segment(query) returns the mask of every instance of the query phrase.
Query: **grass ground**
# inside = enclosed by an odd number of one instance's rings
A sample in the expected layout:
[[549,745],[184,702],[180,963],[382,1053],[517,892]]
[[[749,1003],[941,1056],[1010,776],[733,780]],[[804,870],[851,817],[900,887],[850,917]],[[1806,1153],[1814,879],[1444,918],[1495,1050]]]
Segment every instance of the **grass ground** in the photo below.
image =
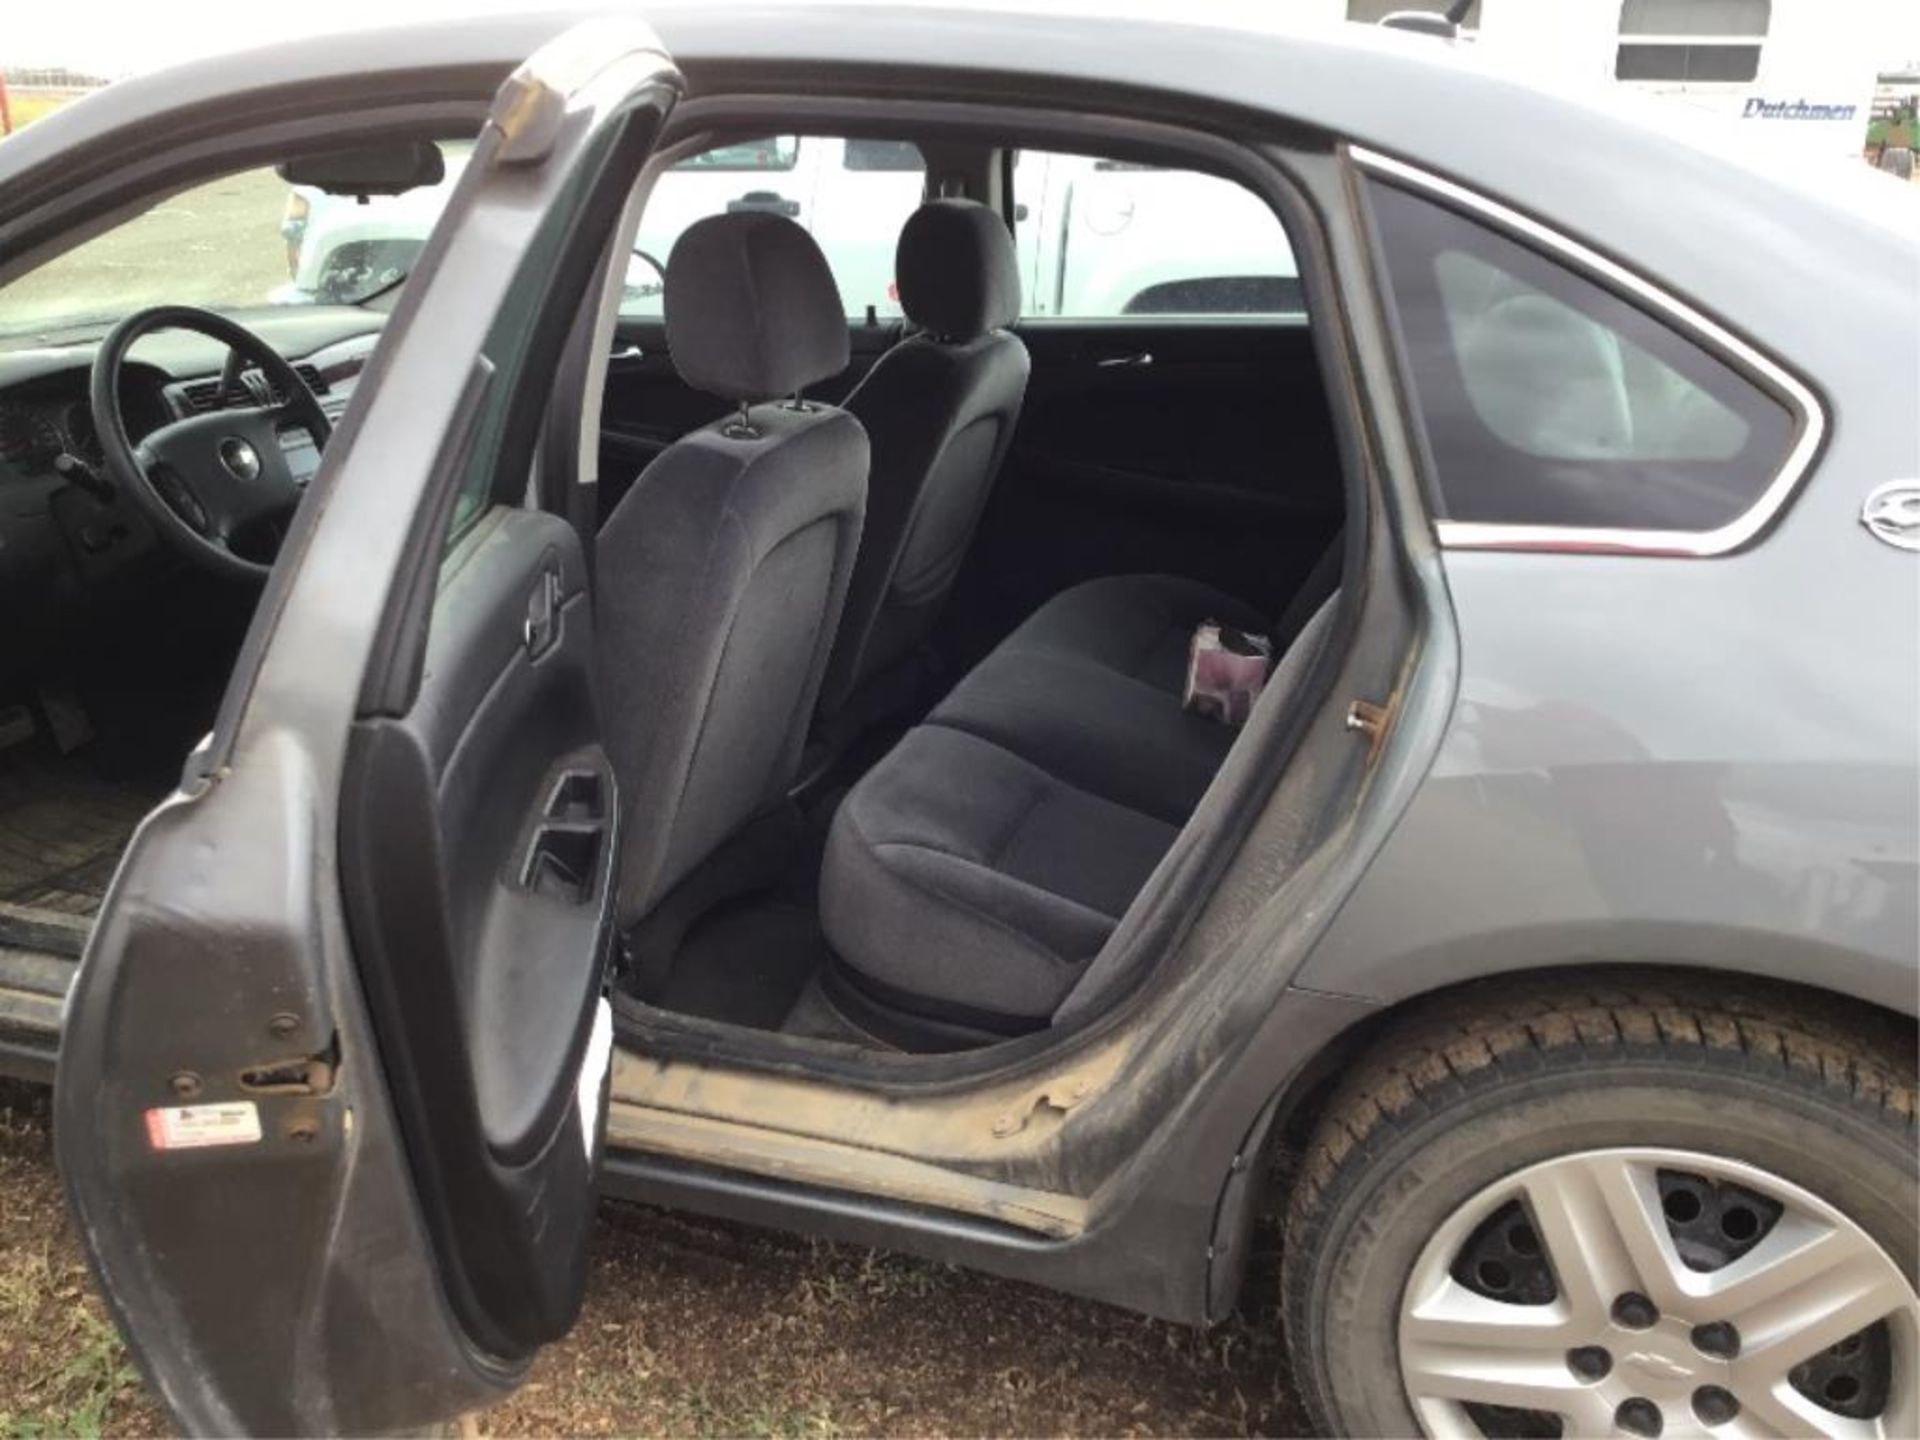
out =
[[65,104],[75,97],[65,94],[48,94],[11,92],[9,98],[9,111],[13,127],[16,131]]
[[[478,1421],[484,1435],[1209,1435],[1300,1434],[1305,1424],[1280,1380],[1285,1364],[1271,1307],[1273,1255],[1263,1255],[1249,1288],[1250,1313],[1207,1335],[1027,1286],[902,1257],[609,1202],[599,1218],[586,1308],[571,1340],[543,1354],[523,1391]],[[166,1420],[131,1366],[93,1289],[54,1174],[44,1091],[0,1082],[0,1436],[166,1434]]]

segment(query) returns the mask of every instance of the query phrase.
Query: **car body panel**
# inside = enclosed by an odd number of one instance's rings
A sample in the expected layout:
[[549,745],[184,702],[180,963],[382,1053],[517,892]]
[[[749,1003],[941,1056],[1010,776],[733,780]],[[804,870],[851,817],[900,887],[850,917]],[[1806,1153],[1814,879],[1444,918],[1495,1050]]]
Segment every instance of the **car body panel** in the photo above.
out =
[[[1463,684],[1440,756],[1398,829],[1302,974],[1302,984],[1388,1001],[1480,974],[1597,960],[1684,963],[1828,987],[1914,1014],[1920,784],[1910,763],[1920,692],[1913,559],[1872,539],[1845,508],[1809,495],[1797,523],[1830,528],[1833,586],[1803,587],[1800,556],[1781,539],[1742,557],[1705,561],[1454,552],[1445,562],[1464,643]],[[1514,616],[1513,596],[1523,590],[1549,627]],[[1854,647],[1867,630],[1888,650],[1865,664]],[[1769,665],[1743,663],[1763,646]]]
[[[1920,361],[1880,351],[1860,338],[1920,330],[1920,252],[1895,245],[1866,276],[1840,276],[1821,294],[1822,321],[1775,359],[1812,383],[1822,444],[1810,470],[1754,539],[1724,555],[1657,554],[1582,553],[1576,532],[1541,551],[1450,548],[1444,561],[1463,644],[1462,689],[1435,767],[1391,842],[1302,975],[1304,983],[1387,1002],[1478,975],[1606,959],[1692,965],[1830,988],[1909,1015],[1920,1009],[1920,766],[1920,567],[1861,523],[1863,505],[1876,488],[1920,465],[1911,399]],[[1658,290],[1675,293],[1657,272],[1639,271]]]
[[[1914,909],[1914,564],[1860,528],[1858,505],[1874,484],[1912,473],[1912,247],[1876,208],[1795,189],[1665,131],[1535,91],[1426,40],[1358,31],[1274,36],[1116,15],[1101,22],[1046,12],[747,5],[653,12],[696,92],[912,93],[914,84],[983,103],[1128,115],[1257,144],[1310,146],[1311,200],[1328,223],[1306,281],[1311,312],[1348,319],[1330,340],[1336,387],[1372,402],[1364,436],[1343,435],[1345,469],[1368,480],[1369,541],[1349,544],[1383,633],[1342,633],[1311,755],[1363,774],[1370,803],[1322,864],[1261,890],[1259,870],[1229,871],[1216,893],[1240,930],[1198,928],[1195,946],[1232,937],[1218,975],[1248,982],[1233,990],[1182,990],[1183,1018],[1160,1026],[1095,1095],[1065,1107],[1031,1096],[1056,1142],[992,1148],[993,1114],[976,1105],[938,1194],[910,1174],[888,1195],[861,1166],[796,1182],[774,1156],[753,1175],[712,1163],[709,1145],[668,1149],[657,1126],[615,1169],[626,1191],[911,1246],[1187,1319],[1206,1319],[1230,1292],[1208,1259],[1231,1220],[1230,1180],[1286,1091],[1338,1035],[1395,999],[1510,965],[1625,958],[1698,961],[1673,949],[1688,934],[1727,964],[1739,948],[1734,913],[1765,916],[1764,943],[1744,942],[1784,973],[1883,1005],[1911,1004],[1916,959],[1900,918]],[[1603,252],[1735,330],[1803,378],[1829,413],[1827,447],[1775,525],[1744,552],[1709,560],[1440,551],[1418,501],[1387,334],[1336,139],[1406,157]],[[0,156],[0,246],[18,235],[28,255],[86,210],[112,149],[163,116],[232,87],[227,60],[119,85],[10,141]],[[410,28],[259,53],[248,83],[259,88],[444,76],[450,105],[565,23],[546,16]],[[354,513],[369,537],[351,557],[331,535],[329,585],[382,585],[394,567],[407,496],[364,497]],[[342,623],[314,589],[281,598],[305,667],[341,661]],[[303,727],[348,718],[284,649],[257,670],[258,694],[301,697]],[[1493,817],[1526,853],[1486,867],[1462,840]],[[952,1173],[1017,1188],[1038,1222],[963,1192]],[[1388,719],[1377,743],[1342,727],[1340,709],[1355,699],[1381,706]],[[1665,871],[1649,876],[1660,853],[1616,855],[1659,825],[1673,834]],[[87,161],[74,195],[56,196],[56,162],[69,150]],[[654,1096],[693,1080],[698,1060],[661,1062]],[[1657,912],[1657,937],[1620,923],[1628,904]],[[332,874],[332,828],[320,825],[309,859]],[[1249,819],[1287,832],[1283,804]],[[152,821],[143,844],[164,842],[171,809]],[[208,751],[213,764],[234,760],[228,731]],[[311,793],[322,809],[338,775],[320,774]],[[1510,937],[1551,933],[1559,944],[1519,948]],[[1410,617],[1425,627],[1416,642],[1387,628]]]
[[[1553,100],[1432,41],[1360,31],[1255,34],[1118,15],[1092,29],[1063,14],[900,8],[882,24],[857,7],[774,7],[657,8],[657,23],[694,79],[773,65],[854,77],[940,55],[945,66],[1004,96],[1023,94],[1023,76],[1165,92],[1174,105],[1182,76],[1205,77],[1185,102],[1216,114],[1233,108],[1325,129],[1396,154],[1417,134],[1420,163],[1521,210],[1628,263],[1787,362],[1823,397],[1846,397],[1807,491],[1749,556],[1711,562],[1573,563],[1601,586],[1615,635],[1658,635],[1686,590],[1702,591],[1688,610],[1728,615],[1773,604],[1804,634],[1795,585],[1785,580],[1801,536],[1820,529],[1839,575],[1869,546],[1853,512],[1873,485],[1920,469],[1909,411],[1911,354],[1878,355],[1855,339],[1913,311],[1915,256],[1898,231],[1890,196],[1838,178],[1821,194],[1713,155],[1700,143],[1609,107]],[[262,90],[365,73],[379,80],[405,73],[462,76],[466,88],[566,22],[560,13],[407,28],[259,51],[250,82]],[[1833,712],[1877,718],[1885,794],[1904,798],[1915,783],[1900,656],[1912,653],[1912,611],[1899,556],[1871,554],[1887,581],[1878,598],[1854,606],[1836,598],[1826,644],[1858,645],[1866,661],[1830,678]],[[229,70],[212,60],[120,84],[22,133],[0,158],[7,200],[26,193],[73,147],[108,143],[191,96],[219,90]],[[1494,600],[1477,608],[1468,653],[1524,663],[1527,616]],[[1342,932],[1309,972],[1316,982],[1367,989],[1354,965],[1378,943],[1362,929],[1351,943]],[[1772,677],[1759,669],[1751,722],[1805,695],[1806,675]],[[1462,575],[1531,573],[1566,561],[1472,560],[1455,553],[1448,566]],[[1709,649],[1752,644],[1766,629],[1741,615]],[[1705,593],[1732,574],[1746,601],[1717,602]],[[1866,948],[1899,959],[1900,935],[1883,930]],[[1658,203],[1622,208],[1610,197],[1651,187]],[[1896,843],[1891,865],[1908,876],[1888,883],[1911,886],[1911,862]],[[1818,275],[1820,323],[1811,323],[1806,297]],[[1645,697],[1656,706],[1673,688],[1662,678]],[[1531,688],[1514,676],[1488,677],[1489,686]],[[1688,918],[1711,929],[1725,920],[1703,912]],[[1546,635],[1535,648],[1559,654],[1559,637]],[[1637,577],[1630,585],[1604,582],[1624,568]],[[1884,981],[1857,993],[1886,1000]],[[1698,730],[1696,750],[1726,717]]]

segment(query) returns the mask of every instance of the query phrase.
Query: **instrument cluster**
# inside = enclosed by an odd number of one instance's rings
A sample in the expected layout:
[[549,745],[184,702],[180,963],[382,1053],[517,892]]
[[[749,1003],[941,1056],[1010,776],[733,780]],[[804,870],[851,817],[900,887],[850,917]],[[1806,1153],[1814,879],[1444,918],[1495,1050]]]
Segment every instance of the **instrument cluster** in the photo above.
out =
[[84,401],[64,400],[0,400],[0,466],[30,474],[49,473],[60,455],[70,453],[94,465],[102,459],[99,442],[89,406]]

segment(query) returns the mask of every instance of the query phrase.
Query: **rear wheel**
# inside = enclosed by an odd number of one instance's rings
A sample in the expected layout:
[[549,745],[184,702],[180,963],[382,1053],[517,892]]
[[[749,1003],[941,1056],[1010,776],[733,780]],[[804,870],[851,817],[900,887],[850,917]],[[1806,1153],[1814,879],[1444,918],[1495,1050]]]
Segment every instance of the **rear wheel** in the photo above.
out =
[[1387,1038],[1341,1089],[1310,1148],[1289,1216],[1283,1285],[1298,1382],[1320,1428],[1330,1433],[1522,1436],[1827,1433],[1868,1436],[1920,1434],[1920,1324],[1912,1057],[1900,1039],[1769,993],[1654,981],[1581,991],[1562,982],[1477,987]]

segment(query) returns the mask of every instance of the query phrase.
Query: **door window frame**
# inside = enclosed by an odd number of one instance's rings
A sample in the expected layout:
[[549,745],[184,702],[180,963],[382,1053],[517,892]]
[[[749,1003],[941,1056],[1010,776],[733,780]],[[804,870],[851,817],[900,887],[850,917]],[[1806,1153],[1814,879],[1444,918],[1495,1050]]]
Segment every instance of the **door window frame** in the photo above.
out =
[[[1280,126],[1228,139],[1196,116],[1139,118],[1121,112],[1073,109],[1063,96],[1042,105],[985,101],[873,100],[773,91],[689,97],[677,107],[658,148],[661,155],[680,154],[683,146],[713,144],[715,136],[777,127],[804,133],[891,137],[911,132],[925,149],[949,139],[997,149],[981,200],[1006,217],[1011,209],[1002,166],[1011,147],[1068,151],[1196,169],[1241,184],[1273,212],[1293,250],[1312,317],[1145,317],[1144,323],[1227,329],[1306,328],[1340,444],[1342,492],[1347,509],[1342,561],[1348,574],[1359,574],[1370,557],[1408,548],[1431,550],[1410,467],[1384,463],[1378,450],[1382,422],[1362,401],[1360,342],[1350,315],[1348,262],[1339,255],[1353,229],[1351,215],[1321,188],[1337,183],[1342,160],[1334,137],[1320,132],[1297,138]],[[1129,954],[1125,977],[1104,1004],[1032,1040],[938,1055],[821,1053],[815,1042],[770,1032],[738,1032],[720,1041],[690,1037],[671,1016],[656,1023],[635,1010],[615,1014],[620,1045],[660,1060],[669,1076],[682,1061],[752,1071],[786,1069],[801,1055],[820,1082],[846,1085],[848,1093],[912,1099],[927,1085],[968,1084],[1051,1067],[1088,1033],[1152,1022],[1155,1002],[1148,966]],[[1343,591],[1329,636],[1303,682],[1298,710],[1275,745],[1268,777],[1278,776],[1324,707],[1341,703],[1336,679],[1377,606],[1400,605],[1384,597],[1391,587],[1357,585]],[[1241,815],[1208,836],[1201,849],[1222,863],[1242,846],[1253,817]],[[1027,326],[1139,334],[1141,319],[1123,317],[1111,320],[1019,322]],[[825,1122],[805,1139],[839,1143],[833,1122]],[[1179,903],[1201,910],[1212,897],[1183,893]],[[1379,504],[1380,487],[1391,487],[1395,503]],[[1419,603],[1439,598],[1437,584]]]

